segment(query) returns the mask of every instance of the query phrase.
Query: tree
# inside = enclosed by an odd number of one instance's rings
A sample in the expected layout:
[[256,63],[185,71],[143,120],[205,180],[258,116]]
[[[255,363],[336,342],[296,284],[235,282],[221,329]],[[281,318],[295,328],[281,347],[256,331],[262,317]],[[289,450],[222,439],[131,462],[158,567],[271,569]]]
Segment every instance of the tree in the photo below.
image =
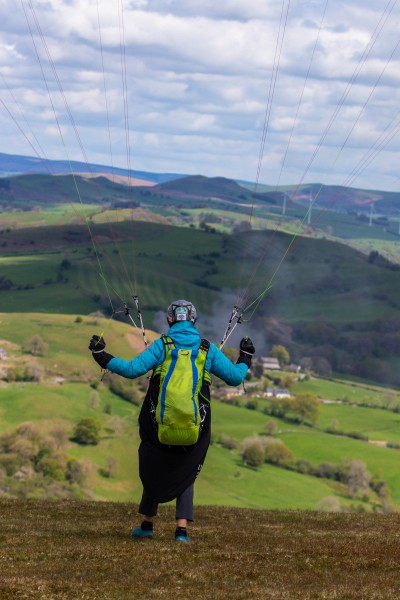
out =
[[46,352],[48,348],[48,346],[39,335],[35,335],[33,336],[28,341],[28,352],[35,356],[43,356]]
[[118,461],[113,456],[109,456],[106,460],[106,466],[100,469],[100,474],[107,478],[114,478],[118,470]]
[[104,409],[103,408],[105,414],[111,415],[112,413],[112,406],[109,402],[105,404]]
[[37,441],[41,439],[41,435],[40,430],[36,423],[28,421],[22,423],[17,427],[16,432],[18,436],[23,437],[27,439]]
[[312,357],[305,357],[300,360],[300,365],[303,370],[310,373],[313,369],[313,361]]
[[278,398],[272,400],[270,406],[270,414],[277,417],[282,418],[286,416],[288,412],[292,411],[294,399],[292,398]]
[[318,503],[317,508],[318,511],[329,512],[341,512],[340,501],[336,496],[326,496]]
[[74,483],[80,486],[85,485],[91,469],[89,461],[78,460],[74,457],[69,458],[66,466],[65,477],[71,484]]
[[22,437],[17,436],[10,450],[13,452],[23,461],[27,461],[32,460],[36,456],[37,452],[37,447],[32,440]]
[[[44,369],[39,365],[35,363],[26,366],[24,373],[25,379],[27,381],[32,381],[39,382],[42,380],[45,373]],[[44,353],[47,348],[47,344],[45,344],[45,346]]]
[[265,460],[265,453],[264,446],[263,442],[260,437],[256,436],[252,436],[244,440],[242,446],[242,459],[245,464],[253,467],[257,467],[263,464]]
[[115,434],[120,434],[123,429],[123,425],[124,423],[123,419],[116,415],[114,415],[108,420],[107,424],[107,428],[108,428]]
[[371,474],[367,470],[366,465],[363,461],[359,460],[354,460],[350,462],[350,467],[348,475],[348,487],[350,495],[354,498],[361,492],[368,493],[370,490]]
[[282,345],[274,345],[271,352],[271,356],[278,359],[280,366],[282,367],[285,365],[289,364],[290,360],[290,356],[289,353],[286,348]]
[[91,417],[87,417],[80,420],[76,426],[74,430],[73,438],[78,444],[87,445],[97,445],[99,441],[100,437],[101,424],[98,420]]
[[47,454],[43,454],[40,459],[36,461],[35,468],[36,471],[43,474],[44,476],[57,481],[63,481],[65,477],[65,465],[62,456],[53,455],[51,453]]
[[266,423],[264,428],[267,435],[271,436],[276,432],[277,428],[277,423],[273,419],[269,419]]
[[318,398],[314,394],[308,393],[303,394],[299,394],[294,398],[292,410],[297,415],[302,425],[307,420],[312,424],[310,425],[315,425],[319,415],[320,409],[320,404]]
[[62,425],[55,425],[50,432],[50,433],[54,440],[56,445],[57,449],[59,449],[65,446],[67,442],[68,438],[68,436],[66,428]]
[[286,375],[282,376],[280,385],[285,388],[287,389],[291,389],[294,386],[296,378],[292,375],[288,374]]
[[245,407],[246,408],[250,410],[257,410],[258,408],[258,403],[257,399],[251,398],[253,399],[250,399],[246,402]]
[[264,449],[265,456],[264,461],[270,463],[279,465],[283,465],[287,463],[292,457],[293,459],[293,454],[281,440],[272,438],[267,438],[265,441],[265,451]]
[[89,399],[89,406],[94,409],[98,408],[100,403],[100,397],[99,393],[95,390],[93,390],[90,392]]
[[237,448],[240,444],[240,442],[232,437],[224,433],[219,436],[219,442],[223,448],[225,448],[229,450],[233,450]]
[[327,359],[323,357],[315,357],[313,360],[314,365],[314,369],[317,374],[323,377],[329,377],[332,373],[332,369],[331,365]]

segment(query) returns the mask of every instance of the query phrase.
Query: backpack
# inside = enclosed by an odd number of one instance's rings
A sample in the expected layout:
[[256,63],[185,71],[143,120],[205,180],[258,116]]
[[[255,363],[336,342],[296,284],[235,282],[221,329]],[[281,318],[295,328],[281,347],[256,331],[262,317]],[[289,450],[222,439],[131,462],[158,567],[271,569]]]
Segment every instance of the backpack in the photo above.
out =
[[179,446],[194,445],[198,440],[200,431],[201,419],[199,404],[199,398],[203,381],[211,382],[210,376],[205,370],[205,364],[210,344],[207,340],[202,340],[198,350],[190,349],[177,349],[172,339],[168,336],[162,335],[165,351],[165,358],[162,364],[153,372],[153,377],[160,376],[158,399],[156,410],[156,420],[158,427],[158,439],[162,444]]

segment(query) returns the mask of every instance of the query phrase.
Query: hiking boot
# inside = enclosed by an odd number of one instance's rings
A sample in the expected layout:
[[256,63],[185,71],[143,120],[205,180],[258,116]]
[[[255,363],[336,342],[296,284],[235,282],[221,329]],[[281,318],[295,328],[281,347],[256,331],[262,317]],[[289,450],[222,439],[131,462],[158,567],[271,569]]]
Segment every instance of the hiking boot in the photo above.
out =
[[131,536],[134,539],[146,539],[144,538],[152,539],[153,537],[153,528],[152,524],[149,523],[144,521],[140,526],[136,528],[132,531]]
[[190,542],[190,539],[185,528],[177,528],[175,532],[175,541],[186,542]]

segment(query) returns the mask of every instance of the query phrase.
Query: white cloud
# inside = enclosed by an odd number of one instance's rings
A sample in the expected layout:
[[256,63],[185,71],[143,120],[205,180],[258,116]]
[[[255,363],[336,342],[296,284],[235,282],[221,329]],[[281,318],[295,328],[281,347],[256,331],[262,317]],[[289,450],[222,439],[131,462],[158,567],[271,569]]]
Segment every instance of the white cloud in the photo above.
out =
[[[135,168],[234,177],[251,180],[256,176],[261,140],[265,124],[267,131],[261,180],[270,183],[295,183],[303,178],[341,184],[387,127],[392,127],[400,104],[398,30],[400,10],[393,1],[379,8],[375,0],[341,0],[329,3],[323,20],[324,1],[312,0],[293,2],[286,0],[228,0],[219,3],[209,0],[38,0],[31,4],[3,0],[5,18],[0,35],[0,96],[9,110],[0,105],[1,151],[32,154],[26,139],[17,129],[9,112],[25,127],[9,90],[14,93],[27,121],[50,158],[65,158],[53,110],[53,105],[74,159],[83,159],[69,116],[70,110],[89,160],[109,163],[108,126],[118,166],[126,167],[125,126],[128,120]],[[394,137],[354,184],[375,187],[394,180],[397,172],[398,136]],[[339,160],[334,159],[344,143]],[[284,153],[285,163],[280,175]]]

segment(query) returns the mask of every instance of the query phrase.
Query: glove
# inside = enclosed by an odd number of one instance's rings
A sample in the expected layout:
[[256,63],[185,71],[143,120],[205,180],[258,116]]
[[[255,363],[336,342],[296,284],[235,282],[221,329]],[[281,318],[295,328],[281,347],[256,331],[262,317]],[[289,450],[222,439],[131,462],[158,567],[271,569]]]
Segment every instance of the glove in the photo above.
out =
[[113,357],[112,355],[105,352],[104,349],[106,345],[104,340],[102,336],[93,335],[90,341],[88,348],[92,351],[92,355],[95,361],[99,364],[101,368],[106,369],[109,362]]
[[239,356],[236,364],[243,363],[247,365],[250,369],[252,357],[255,352],[255,349],[252,340],[247,336],[241,339],[239,348],[240,348]]
[[104,351],[104,349],[106,345],[105,341],[102,337],[95,335],[93,335],[90,341],[89,346],[88,348],[93,352],[99,352]]

